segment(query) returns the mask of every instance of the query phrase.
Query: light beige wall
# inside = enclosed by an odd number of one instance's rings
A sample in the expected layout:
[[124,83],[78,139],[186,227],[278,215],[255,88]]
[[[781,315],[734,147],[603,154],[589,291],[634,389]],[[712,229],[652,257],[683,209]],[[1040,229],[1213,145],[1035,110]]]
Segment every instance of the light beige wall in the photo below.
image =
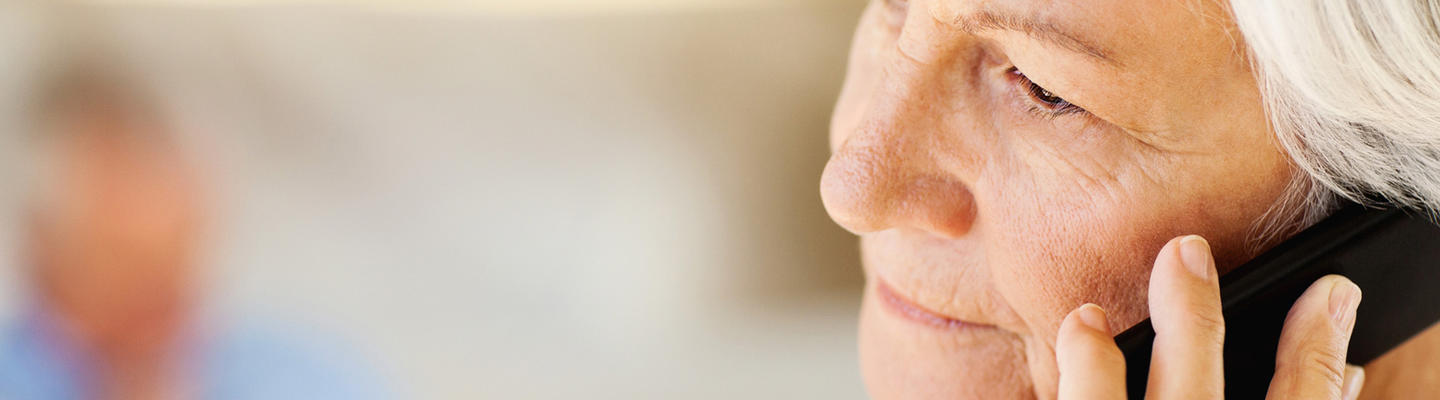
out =
[[[817,183],[828,153],[826,128],[844,70],[846,50],[860,2],[829,0],[807,8],[780,1],[737,0],[754,8],[646,13],[636,4],[715,5],[720,0],[630,0],[614,14],[547,18],[508,18],[477,14],[414,16],[361,12],[345,7],[116,7],[96,15],[127,59],[153,75],[154,85],[174,107],[181,132],[205,137],[220,199],[210,294],[218,308],[301,319],[363,348],[405,399],[863,399],[854,345],[861,278],[855,239],[829,221],[820,202]],[[0,299],[0,311],[14,297],[19,259],[0,232]],[[33,58],[15,51],[0,53],[0,66]],[[532,0],[547,4],[582,4],[592,0]]]
[[187,6],[233,6],[295,4],[318,4],[343,5],[400,12],[441,13],[457,12],[471,14],[517,16],[594,15],[695,10],[716,10],[770,7],[810,6],[832,2],[861,2],[858,0],[80,0],[81,3],[106,4],[182,5]]

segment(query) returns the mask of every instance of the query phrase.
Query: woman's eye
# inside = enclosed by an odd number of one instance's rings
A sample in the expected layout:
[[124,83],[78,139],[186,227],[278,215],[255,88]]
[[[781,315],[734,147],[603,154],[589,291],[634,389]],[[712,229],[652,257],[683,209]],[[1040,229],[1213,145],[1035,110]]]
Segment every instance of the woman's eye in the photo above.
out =
[[1083,110],[1035,83],[1016,68],[1012,67],[1009,72],[1014,76],[1018,83],[1040,110],[1053,115],[1059,115]]
[[1062,107],[1068,104],[1070,104],[1063,99],[1054,95],[1047,90],[1031,82],[1030,85],[1030,92],[1035,99],[1051,107]]

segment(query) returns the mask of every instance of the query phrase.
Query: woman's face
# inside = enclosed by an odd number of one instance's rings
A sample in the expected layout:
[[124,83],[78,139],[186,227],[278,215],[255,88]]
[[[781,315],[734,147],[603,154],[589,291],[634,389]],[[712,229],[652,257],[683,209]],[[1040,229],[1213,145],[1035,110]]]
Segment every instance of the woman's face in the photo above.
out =
[[1046,0],[876,0],[869,6],[856,33],[849,74],[831,126],[832,155],[822,179],[823,201],[834,220],[860,236],[868,285],[861,315],[860,346],[863,372],[871,394],[878,398],[1054,398],[1057,378],[1053,348],[1057,328],[1066,312],[1091,301],[1109,310],[1116,332],[1145,318],[1149,268],[1158,250],[1172,237],[1193,233],[1209,238],[1222,271],[1252,256],[1244,251],[1248,231],[1279,197],[1293,172],[1267,127],[1254,78],[1241,54],[1244,45],[1222,6],[1212,1]]

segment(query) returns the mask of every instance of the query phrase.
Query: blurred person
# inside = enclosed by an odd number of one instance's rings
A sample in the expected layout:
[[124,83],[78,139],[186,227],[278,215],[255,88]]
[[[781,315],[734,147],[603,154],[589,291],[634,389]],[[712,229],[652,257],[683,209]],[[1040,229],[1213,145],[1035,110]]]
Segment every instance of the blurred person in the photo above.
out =
[[[1440,36],[1434,28],[1440,4],[1433,0],[1167,1],[1085,1],[873,0],[855,33],[847,78],[831,124],[831,156],[821,181],[822,199],[833,220],[861,237],[866,286],[859,341],[863,377],[871,396],[883,399],[1125,398],[1125,366],[1111,336],[1151,316],[1158,334],[1148,388],[1153,399],[1222,397],[1221,363],[1224,323],[1220,310],[1217,277],[1333,211],[1339,202],[1376,198],[1433,215],[1440,211],[1440,150]],[[1440,394],[1440,331],[1433,327],[1368,366],[1346,366],[1344,358],[1361,294],[1353,282],[1334,276],[1319,280],[1293,306],[1281,338],[1270,398],[1415,398]]]
[[76,73],[65,77],[37,104],[40,167],[44,177],[28,211],[26,275],[33,291],[26,314],[0,338],[0,398],[13,400],[72,399],[351,399],[380,397],[376,380],[346,355],[260,326],[210,321],[200,313],[202,267],[199,262],[207,227],[211,224],[203,175],[168,126],[135,91],[100,73]]

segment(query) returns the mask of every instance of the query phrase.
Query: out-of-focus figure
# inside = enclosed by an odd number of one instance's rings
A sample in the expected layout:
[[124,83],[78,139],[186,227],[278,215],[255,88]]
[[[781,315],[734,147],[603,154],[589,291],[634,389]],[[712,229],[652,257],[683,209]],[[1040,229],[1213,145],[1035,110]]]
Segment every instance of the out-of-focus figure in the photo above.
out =
[[202,302],[200,252],[209,218],[204,178],[164,121],[136,92],[101,74],[81,73],[63,78],[36,106],[40,180],[31,197],[24,262],[31,289],[23,319],[11,323],[0,339],[0,399],[349,399],[381,397],[375,380],[343,354],[289,336],[243,324],[212,321],[200,312]]

